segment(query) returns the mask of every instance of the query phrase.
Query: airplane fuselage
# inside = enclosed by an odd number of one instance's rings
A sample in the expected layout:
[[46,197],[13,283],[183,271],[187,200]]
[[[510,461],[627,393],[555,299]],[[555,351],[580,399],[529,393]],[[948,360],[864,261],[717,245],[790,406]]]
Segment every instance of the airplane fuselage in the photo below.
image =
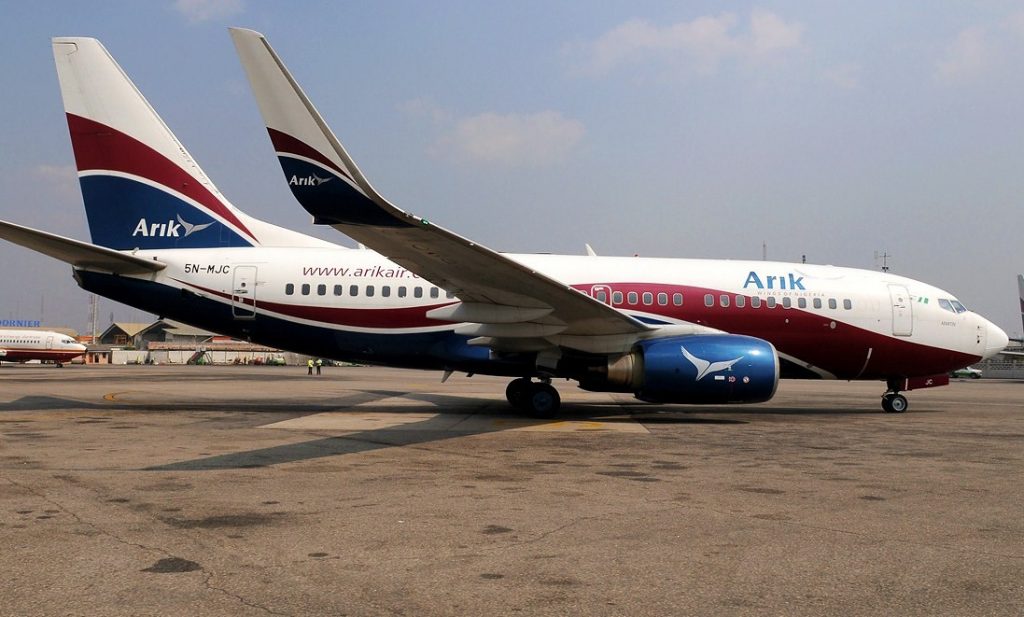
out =
[[[878,379],[935,375],[975,362],[986,355],[988,322],[961,306],[951,294],[930,285],[888,273],[829,266],[756,261],[548,255],[506,255],[512,259],[650,324],[696,326],[764,339],[774,344],[783,362],[783,377]],[[455,333],[459,325],[430,319],[427,311],[458,302],[457,298],[373,251],[332,248],[229,248],[138,251],[134,255],[166,262],[168,268],[147,276],[115,276],[81,271],[76,275],[83,287],[142,309],[209,329],[327,358],[422,368],[440,368],[506,375],[522,374],[532,362],[521,354],[497,354],[469,343],[471,336]]]
[[0,329],[0,362],[23,362],[31,360],[38,360],[51,362],[59,364],[70,361],[86,352],[86,347],[75,341],[69,336],[52,331],[24,329]]

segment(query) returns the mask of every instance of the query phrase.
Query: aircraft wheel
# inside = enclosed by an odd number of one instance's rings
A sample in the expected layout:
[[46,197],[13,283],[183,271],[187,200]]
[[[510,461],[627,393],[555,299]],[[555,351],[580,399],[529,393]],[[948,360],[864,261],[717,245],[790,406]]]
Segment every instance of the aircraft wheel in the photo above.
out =
[[882,404],[884,410],[889,413],[902,413],[906,411],[908,407],[907,399],[903,395],[897,394],[888,394],[884,396],[883,395]]
[[518,378],[509,383],[506,389],[506,397],[508,401],[514,408],[521,409],[524,407],[528,393],[532,384],[529,378]]
[[531,416],[539,418],[553,418],[557,413],[560,406],[560,397],[556,389],[550,385],[545,383],[533,383],[528,392],[525,403],[525,409]]

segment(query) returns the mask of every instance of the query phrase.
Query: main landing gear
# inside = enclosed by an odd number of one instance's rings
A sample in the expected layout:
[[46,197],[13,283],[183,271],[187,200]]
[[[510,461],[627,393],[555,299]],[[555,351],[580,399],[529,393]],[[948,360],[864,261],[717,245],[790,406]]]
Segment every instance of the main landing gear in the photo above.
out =
[[908,407],[907,399],[903,395],[899,394],[899,390],[897,380],[890,380],[888,383],[888,390],[883,394],[881,403],[883,410],[889,413],[902,413],[906,411]]
[[506,389],[506,397],[510,404],[515,408],[537,418],[551,418],[556,415],[560,406],[560,398],[556,389],[547,382],[534,382],[527,378],[518,378],[509,383]]

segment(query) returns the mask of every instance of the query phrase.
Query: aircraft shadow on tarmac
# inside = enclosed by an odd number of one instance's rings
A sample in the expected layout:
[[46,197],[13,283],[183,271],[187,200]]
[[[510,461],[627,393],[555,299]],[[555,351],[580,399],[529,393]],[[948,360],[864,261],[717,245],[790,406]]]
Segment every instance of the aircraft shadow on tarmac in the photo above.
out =
[[[200,412],[276,414],[283,418],[300,418],[316,414],[353,412],[421,415],[428,412],[432,416],[395,426],[354,431],[307,441],[170,463],[144,468],[153,471],[192,471],[255,468],[432,442],[451,438],[506,431],[511,427],[501,422],[452,422],[455,416],[517,420],[520,427],[569,422],[636,423],[647,425],[689,424],[734,425],[751,423],[751,416],[794,415],[813,416],[878,415],[882,410],[858,409],[725,407],[685,407],[664,405],[604,403],[598,402],[585,404],[565,403],[558,418],[549,420],[526,418],[509,413],[504,403],[480,409],[480,398],[429,393],[366,390],[349,392],[325,403],[297,403],[285,400],[252,401],[94,402],[46,396],[30,396],[0,405],[0,412],[79,410],[93,411],[174,412]],[[385,400],[395,398],[423,403],[391,405]]]

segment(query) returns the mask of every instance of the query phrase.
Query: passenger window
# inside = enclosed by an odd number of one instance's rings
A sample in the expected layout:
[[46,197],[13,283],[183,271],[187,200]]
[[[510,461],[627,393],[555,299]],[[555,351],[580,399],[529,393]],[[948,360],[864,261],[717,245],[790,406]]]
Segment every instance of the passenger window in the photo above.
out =
[[767,307],[770,309],[776,308],[777,304],[777,300],[774,296],[770,296],[766,299]]
[[407,292],[406,287],[402,286],[401,286],[397,288],[397,296],[400,298],[405,298],[407,294]]
[[597,291],[596,298],[599,302],[603,303],[607,303],[607,292],[602,289]]
[[784,309],[790,309],[792,306],[792,300],[791,298],[787,296],[782,299],[782,304]]
[[375,294],[375,287],[372,285],[367,285],[366,288],[366,296],[369,297],[373,297]]
[[417,298],[422,298],[423,296],[423,288],[419,287],[415,287],[414,290],[414,297]]
[[798,298],[798,307],[802,309],[808,308],[807,307],[807,303],[806,298],[802,297]]
[[430,290],[429,294],[431,298],[439,298],[439,288],[435,287],[431,287]]
[[306,296],[310,294],[310,285],[308,284],[302,284],[301,291],[302,295]]
[[820,298],[814,298],[813,301],[813,307],[816,309],[821,309],[822,307],[822,302]]
[[287,283],[285,287],[285,291],[286,295],[293,295],[295,290],[295,285],[291,283]]
[[636,305],[638,302],[638,292],[627,292],[627,300],[628,304],[632,305]]
[[706,294],[704,300],[705,306],[708,307],[713,307],[714,305],[714,298],[712,294]]
[[849,310],[853,309],[852,308],[852,301],[849,299],[844,299],[843,301],[843,305],[844,309]]
[[746,304],[746,300],[745,296],[737,295],[734,300],[735,302],[735,306],[739,308],[743,308]]
[[644,292],[642,296],[642,300],[644,305],[648,305],[649,306],[653,304],[653,294],[650,292]]
[[357,297],[359,294],[359,289],[358,285],[350,285],[349,291],[349,295],[353,297]]
[[381,296],[384,297],[390,297],[391,293],[391,289],[390,286],[383,286],[381,290]]
[[659,293],[657,297],[658,304],[662,306],[666,306],[668,303],[668,297],[666,293]]
[[613,300],[613,304],[617,305],[621,305],[623,302],[623,292],[619,291],[615,291],[612,295]]
[[678,306],[682,306],[683,302],[683,295],[680,293],[674,293],[673,296],[673,305]]
[[750,300],[751,307],[756,309],[761,307],[761,298],[757,296],[753,296]]
[[336,296],[342,296],[343,294],[343,286],[339,284],[335,285],[334,284],[333,293]]
[[828,307],[833,310],[837,309],[837,303],[836,299],[832,298],[828,298]]
[[326,295],[326,284],[319,284],[317,287],[317,295],[322,296]]

